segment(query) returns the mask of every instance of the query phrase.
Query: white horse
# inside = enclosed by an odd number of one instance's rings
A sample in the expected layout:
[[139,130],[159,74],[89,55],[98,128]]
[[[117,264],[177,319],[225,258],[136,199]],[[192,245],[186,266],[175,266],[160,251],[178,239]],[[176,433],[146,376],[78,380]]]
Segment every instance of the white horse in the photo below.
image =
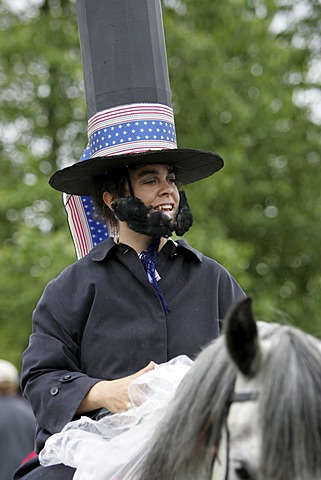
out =
[[205,348],[179,386],[175,399],[165,417],[158,426],[143,465],[131,478],[140,480],[321,480],[321,355],[320,342],[315,338],[293,327],[256,322],[253,317],[250,298],[236,304],[226,321],[225,335]]

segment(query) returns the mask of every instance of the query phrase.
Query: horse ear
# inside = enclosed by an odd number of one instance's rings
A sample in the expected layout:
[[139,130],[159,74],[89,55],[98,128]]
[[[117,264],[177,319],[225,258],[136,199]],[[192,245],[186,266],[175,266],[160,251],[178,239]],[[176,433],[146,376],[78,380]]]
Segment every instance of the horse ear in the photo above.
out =
[[247,376],[254,376],[259,366],[260,354],[260,350],[258,338],[258,333],[255,319],[252,310],[252,302],[251,298],[247,298],[235,304],[226,319],[226,328],[225,332],[227,349],[236,365],[243,374]]

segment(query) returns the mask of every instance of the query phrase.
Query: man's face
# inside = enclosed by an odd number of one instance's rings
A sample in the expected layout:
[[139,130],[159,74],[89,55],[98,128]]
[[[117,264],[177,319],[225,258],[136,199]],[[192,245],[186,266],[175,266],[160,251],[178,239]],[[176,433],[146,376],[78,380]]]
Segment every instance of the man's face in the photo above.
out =
[[135,196],[141,200],[146,206],[150,206],[157,210],[161,210],[174,220],[177,214],[179,205],[179,195],[176,183],[175,175],[168,165],[158,164],[146,164],[135,167],[134,169],[129,169],[131,181]]

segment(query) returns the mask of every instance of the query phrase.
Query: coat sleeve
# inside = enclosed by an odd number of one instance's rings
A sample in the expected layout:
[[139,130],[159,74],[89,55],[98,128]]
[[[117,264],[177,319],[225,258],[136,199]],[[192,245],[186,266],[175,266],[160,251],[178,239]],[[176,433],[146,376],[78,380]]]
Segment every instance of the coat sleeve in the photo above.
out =
[[246,294],[234,278],[225,268],[221,266],[219,281],[218,289],[219,307],[219,317],[221,325],[225,318],[229,310],[232,306],[236,302],[246,297]]
[[61,430],[65,424],[73,419],[79,405],[92,386],[101,379],[90,378],[80,369],[80,346],[82,330],[90,303],[89,292],[84,291],[79,296],[79,290],[84,289],[79,281],[70,282],[69,276],[65,275],[49,283],[46,288],[33,314],[33,332],[30,338],[29,345],[23,355],[22,386],[24,396],[30,401],[39,426],[51,433],[55,433]]

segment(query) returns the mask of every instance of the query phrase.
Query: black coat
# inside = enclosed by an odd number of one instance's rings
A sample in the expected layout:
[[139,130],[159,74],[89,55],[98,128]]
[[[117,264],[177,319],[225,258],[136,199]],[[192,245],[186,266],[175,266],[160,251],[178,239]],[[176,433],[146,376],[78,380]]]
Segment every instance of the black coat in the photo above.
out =
[[203,346],[220,334],[220,323],[232,303],[245,294],[232,277],[221,265],[192,248],[183,239],[176,243],[169,240],[159,254],[156,267],[161,277],[159,285],[171,311],[165,315],[161,302],[154,288],[149,282],[137,253],[126,245],[116,245],[112,239],[107,239],[96,247],[85,257],[67,268],[55,279],[48,284],[35,310],[33,318],[33,332],[23,359],[22,383],[25,394],[32,404],[38,424],[37,449],[41,449],[48,435],[60,431],[65,424],[75,418],[75,412],[90,388],[101,379],[111,380],[132,374],[145,366],[151,361],[162,363],[182,353],[194,358]]

